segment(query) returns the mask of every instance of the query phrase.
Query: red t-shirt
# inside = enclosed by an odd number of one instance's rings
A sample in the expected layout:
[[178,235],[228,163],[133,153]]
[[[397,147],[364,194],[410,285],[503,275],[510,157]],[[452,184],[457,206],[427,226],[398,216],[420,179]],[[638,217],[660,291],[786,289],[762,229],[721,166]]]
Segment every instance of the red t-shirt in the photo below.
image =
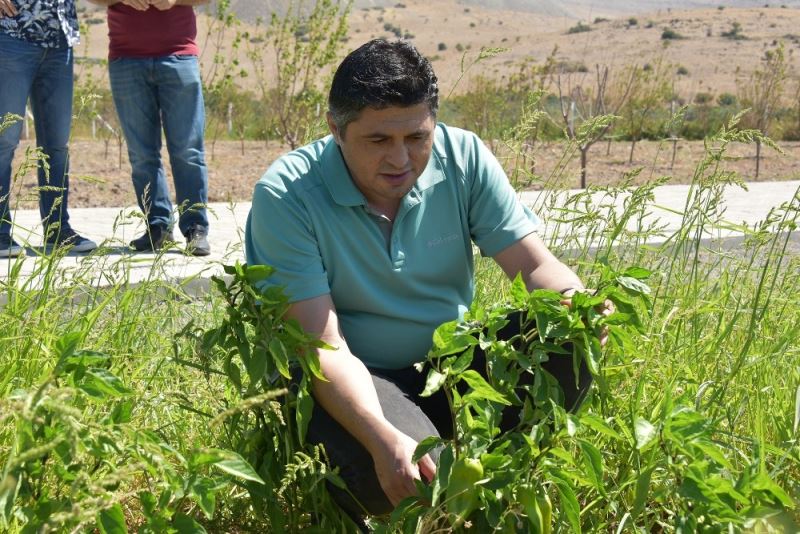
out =
[[176,6],[163,12],[151,6],[147,11],[140,11],[119,2],[108,7],[108,22],[110,43],[109,48],[109,59],[122,58],[147,58],[174,55],[199,55],[199,49],[195,41],[197,32],[195,14],[192,6]]

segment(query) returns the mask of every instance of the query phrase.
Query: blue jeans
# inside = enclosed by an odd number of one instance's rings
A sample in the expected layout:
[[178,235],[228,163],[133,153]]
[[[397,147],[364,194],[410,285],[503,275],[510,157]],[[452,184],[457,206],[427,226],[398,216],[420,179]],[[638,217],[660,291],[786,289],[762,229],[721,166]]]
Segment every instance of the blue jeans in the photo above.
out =
[[146,217],[148,226],[170,227],[173,223],[172,208],[164,167],[160,155],[162,126],[165,135],[179,211],[179,228],[184,235],[194,223],[208,227],[206,208],[208,191],[208,173],[204,157],[204,105],[198,61],[195,56],[169,56],[154,58],[117,58],[109,63],[110,82],[117,113],[127,142],[133,183],[139,205]]
[[[46,230],[51,223],[60,223],[62,229],[69,227],[67,210],[69,181],[68,143],[72,116],[73,82],[73,54],[65,39],[61,48],[44,48],[0,33],[0,121],[7,112],[24,117],[26,102],[29,96],[34,120],[37,144],[46,156],[49,172],[40,162],[37,173],[39,186],[45,188],[39,192],[39,202],[40,214]],[[0,235],[9,235],[11,231],[10,194],[13,156],[22,132],[21,119],[0,133]]]

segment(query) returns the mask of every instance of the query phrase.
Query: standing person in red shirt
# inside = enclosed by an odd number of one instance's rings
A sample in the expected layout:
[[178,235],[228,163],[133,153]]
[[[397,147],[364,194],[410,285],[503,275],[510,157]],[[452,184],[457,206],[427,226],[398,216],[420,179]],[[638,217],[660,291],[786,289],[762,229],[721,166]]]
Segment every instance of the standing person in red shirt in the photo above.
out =
[[131,247],[138,251],[157,250],[172,241],[173,214],[165,172],[160,153],[162,127],[165,135],[173,176],[179,215],[177,225],[187,241],[187,252],[197,256],[209,255],[207,203],[208,187],[208,173],[204,155],[204,105],[198,61],[199,50],[196,41],[196,19],[193,6],[203,4],[208,0],[90,0],[96,4],[108,6],[109,48],[109,70],[112,93],[119,118],[127,143],[137,201],[147,220],[146,233],[130,242]]

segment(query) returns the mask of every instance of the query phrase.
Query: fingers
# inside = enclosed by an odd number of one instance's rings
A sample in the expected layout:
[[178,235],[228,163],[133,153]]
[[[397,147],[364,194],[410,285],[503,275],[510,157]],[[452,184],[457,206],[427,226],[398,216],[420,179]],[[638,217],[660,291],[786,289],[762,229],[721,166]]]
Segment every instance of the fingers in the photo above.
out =
[[428,454],[427,454],[421,458],[418,464],[420,474],[424,478],[426,482],[430,483],[435,476],[436,472],[436,468],[435,464]]
[[13,3],[9,0],[0,0],[0,17],[12,17],[17,15],[17,10]]
[[137,10],[145,11],[149,8],[149,4],[148,0],[121,0],[123,4],[127,5]]

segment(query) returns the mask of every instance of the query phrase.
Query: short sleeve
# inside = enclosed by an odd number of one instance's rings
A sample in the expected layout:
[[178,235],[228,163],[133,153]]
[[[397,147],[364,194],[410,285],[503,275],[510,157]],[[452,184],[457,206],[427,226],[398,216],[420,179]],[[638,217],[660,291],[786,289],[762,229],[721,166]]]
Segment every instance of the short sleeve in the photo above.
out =
[[330,288],[317,243],[306,208],[296,195],[284,188],[267,183],[263,179],[256,186],[245,232],[245,244],[247,263],[253,265],[271,265],[275,270],[274,274],[262,283],[266,286],[282,285],[291,303],[330,293]]
[[468,217],[471,236],[483,255],[492,257],[524,237],[536,231],[540,224],[538,217],[520,202],[518,195],[511,185],[505,172],[495,157],[479,138],[473,134],[467,134],[464,139],[464,165],[465,179],[469,187],[469,206]]

